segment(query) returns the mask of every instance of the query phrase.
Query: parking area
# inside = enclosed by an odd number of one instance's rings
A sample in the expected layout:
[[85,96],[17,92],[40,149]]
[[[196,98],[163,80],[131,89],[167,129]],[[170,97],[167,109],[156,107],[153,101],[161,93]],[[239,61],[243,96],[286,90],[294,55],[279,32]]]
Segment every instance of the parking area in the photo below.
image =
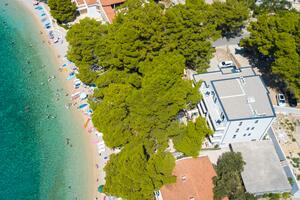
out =
[[214,56],[210,61],[210,66],[208,70],[209,72],[213,71],[217,71],[219,70],[218,65],[220,62],[225,61],[233,61],[237,67],[249,67],[250,65],[249,60],[245,57],[242,55],[243,49],[237,45],[225,45],[223,46],[219,46],[215,48],[216,52],[215,50]]
[[[210,67],[206,70],[209,72],[218,71],[220,70],[218,66],[220,62],[227,61],[232,61],[238,68],[251,67],[251,65],[249,59],[243,55],[243,48],[235,44],[231,44],[233,45],[227,45],[219,46],[215,47],[215,54],[214,52],[213,57],[210,61]],[[269,92],[270,98],[271,101],[273,105],[278,105],[278,102],[276,98],[280,91],[276,88],[267,87]],[[291,103],[291,99],[290,101],[288,95],[285,94],[285,105],[282,107],[291,107],[289,106],[296,103]],[[257,67],[253,66],[252,65],[254,72],[258,75],[262,75],[261,73]],[[271,77],[263,76],[263,79],[267,78],[267,79]],[[298,103],[297,108],[300,108],[300,103]],[[265,81],[263,82],[268,82],[270,80],[263,80]]]

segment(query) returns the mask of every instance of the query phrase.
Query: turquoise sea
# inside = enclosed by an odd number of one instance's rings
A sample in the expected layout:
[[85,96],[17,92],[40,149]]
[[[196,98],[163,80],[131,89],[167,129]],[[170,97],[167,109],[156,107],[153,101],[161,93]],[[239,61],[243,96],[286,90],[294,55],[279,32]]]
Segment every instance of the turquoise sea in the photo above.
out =
[[[88,161],[83,146],[87,145],[84,139],[82,126],[64,106],[68,100],[58,78],[48,82],[48,77],[58,73],[47,45],[43,44],[38,30],[30,13],[13,0],[0,0],[0,200],[34,200],[38,199],[47,200],[81,199],[87,200],[88,185],[89,179],[87,169]],[[70,145],[65,141],[70,138]]]

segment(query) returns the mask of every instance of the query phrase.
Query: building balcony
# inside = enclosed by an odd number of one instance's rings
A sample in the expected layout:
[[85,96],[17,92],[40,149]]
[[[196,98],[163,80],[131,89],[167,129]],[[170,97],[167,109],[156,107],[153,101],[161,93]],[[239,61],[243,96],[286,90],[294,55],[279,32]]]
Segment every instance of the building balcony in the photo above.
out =
[[220,104],[219,103],[215,96],[214,92],[211,88],[204,86],[203,85],[200,89],[201,95],[202,93],[203,98],[202,102],[199,103],[198,107],[202,116],[203,116],[207,119],[208,123],[213,129],[213,130],[218,131],[225,130],[227,123],[227,119],[226,121],[225,116]]

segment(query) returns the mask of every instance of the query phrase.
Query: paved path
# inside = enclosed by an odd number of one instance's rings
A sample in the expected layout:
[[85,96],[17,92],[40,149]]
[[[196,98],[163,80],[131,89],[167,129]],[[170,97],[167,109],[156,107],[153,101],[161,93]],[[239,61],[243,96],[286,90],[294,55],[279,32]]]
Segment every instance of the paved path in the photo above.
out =
[[300,110],[299,108],[283,107],[278,106],[274,105],[273,104],[276,113],[288,114],[292,114],[295,115],[300,116]]
[[228,39],[224,37],[217,40],[213,43],[213,47],[215,47],[227,45],[235,45],[239,44],[240,40],[245,37],[250,35],[248,31],[247,30],[243,30],[243,33],[239,36],[232,38]]

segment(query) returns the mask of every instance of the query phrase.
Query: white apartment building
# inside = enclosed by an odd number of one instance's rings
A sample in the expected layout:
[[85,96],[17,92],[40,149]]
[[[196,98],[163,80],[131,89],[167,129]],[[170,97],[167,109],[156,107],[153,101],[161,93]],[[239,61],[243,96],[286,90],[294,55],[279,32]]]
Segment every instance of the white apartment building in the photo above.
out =
[[116,13],[115,8],[119,6],[127,0],[72,0],[75,2],[78,11],[82,17],[87,17],[95,19],[103,22],[112,23],[112,22],[115,17]]
[[226,146],[231,143],[262,140],[275,117],[276,116],[266,87],[262,81],[260,76],[256,75],[252,68],[248,67],[237,69],[233,66],[228,68],[222,68],[218,71],[211,72],[200,74],[194,74],[193,79],[195,83],[203,81],[199,90],[203,97],[201,101],[198,105],[198,109],[201,115],[206,118],[209,125],[214,132],[213,136],[209,136],[210,145]]

